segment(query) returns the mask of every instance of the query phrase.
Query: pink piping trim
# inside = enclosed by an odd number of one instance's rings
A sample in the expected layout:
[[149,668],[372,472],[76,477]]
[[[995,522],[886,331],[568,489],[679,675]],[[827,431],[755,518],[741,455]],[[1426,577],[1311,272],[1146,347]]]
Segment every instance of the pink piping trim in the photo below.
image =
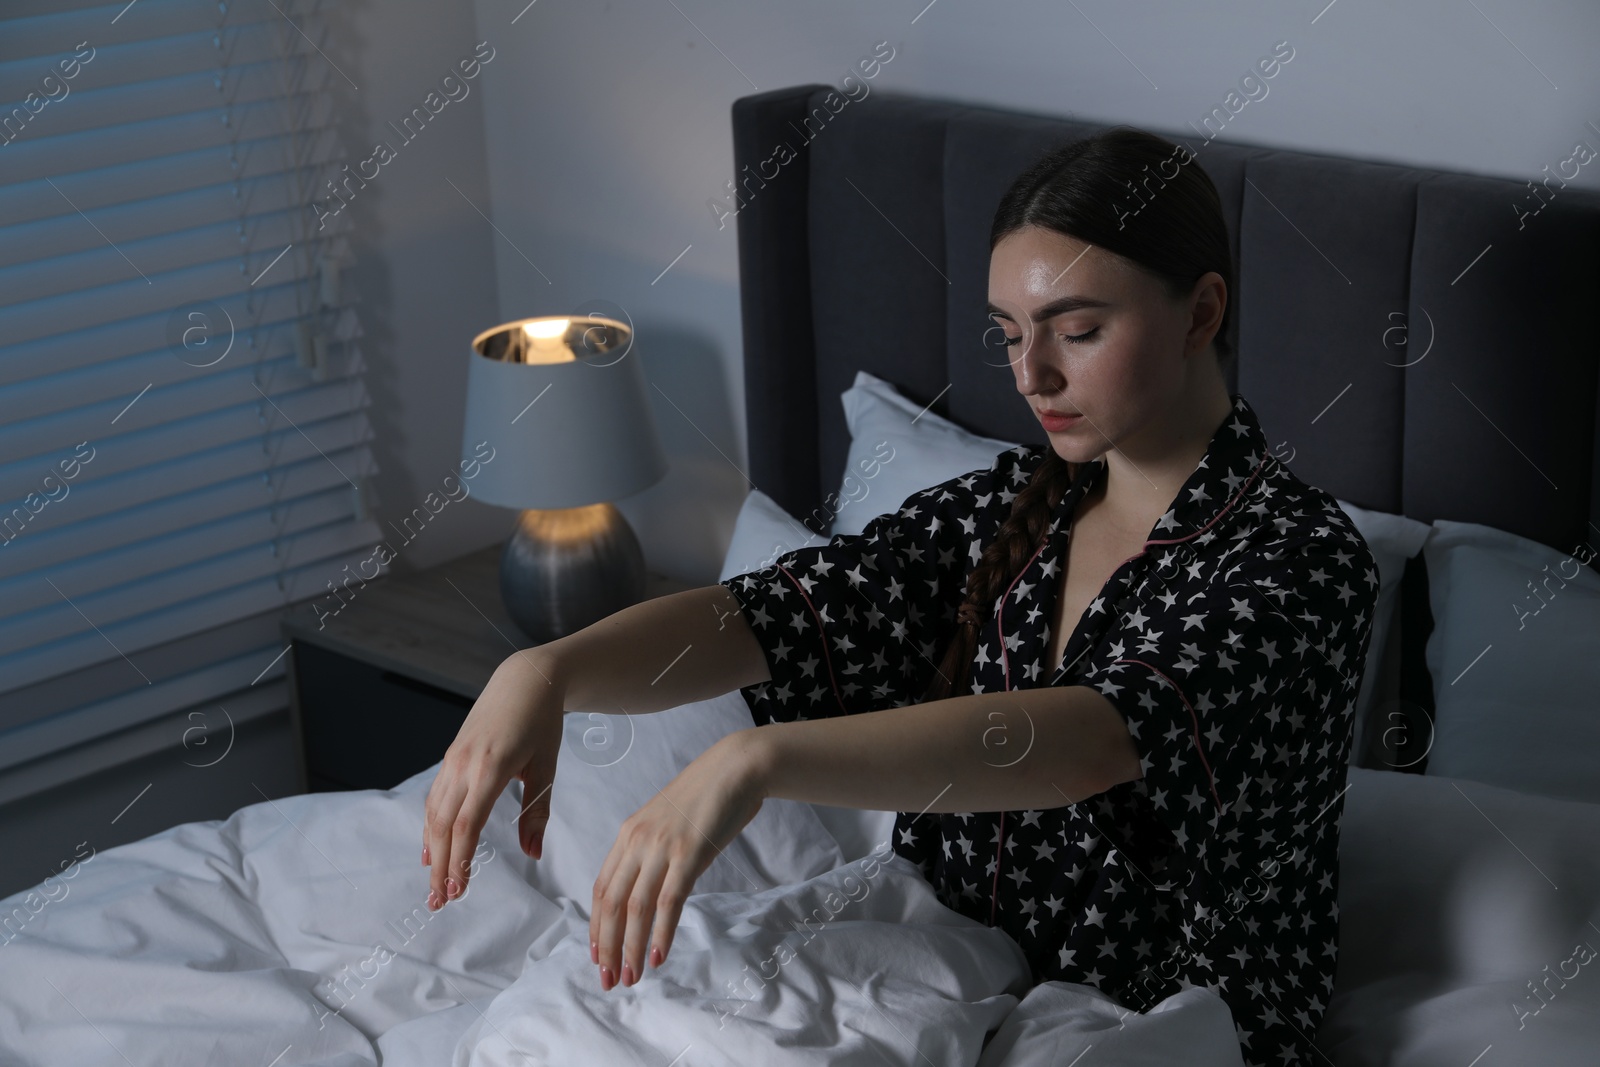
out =
[[831,657],[827,648],[827,636],[824,630],[821,618],[804,589],[796,579],[780,564],[775,564],[788,577],[807,604],[816,620],[819,638],[824,654],[824,659],[829,673],[830,683],[841,712],[848,713],[844,706],[831,663]]
[[1222,509],[1203,527],[1184,537],[1165,540],[1149,540],[1145,542],[1146,547],[1155,544],[1175,544],[1188,540],[1204,532],[1221,519],[1247,490],[1257,476],[1266,465],[1272,455],[1264,453],[1263,457],[1240,488]]
[[[1241,496],[1245,493],[1269,460],[1271,454],[1264,454],[1263,458],[1227,504],[1206,524],[1190,534],[1180,538],[1162,540],[1158,539],[1146,540],[1141,551],[1125,559],[1112,571],[1113,575],[1127,563],[1145,554],[1151,545],[1172,544],[1184,542],[1203,533],[1229,512]],[[1010,692],[1009,664],[1003,627],[1003,614],[1004,604],[1015,584],[1029,568],[1048,542],[1048,533],[1036,550],[1007,588],[997,614],[997,627],[1005,679],[1006,690]]]
[[1004,605],[1016,583],[1031,566],[1034,561],[1049,541],[1048,532],[1033,554],[1007,587],[1001,599],[1001,603],[997,613],[997,630],[999,634],[999,644],[1003,665],[1006,691],[1011,691],[1009,676],[1009,664],[1004,637],[1003,624],[1003,615]]
[[[1146,554],[1151,545],[1180,543],[1200,535],[1226,515],[1255,480],[1270,458],[1270,453],[1265,455],[1227,504],[1204,526],[1181,538],[1147,540],[1141,550],[1120,563],[1113,574],[1128,562]],[[1208,778],[1208,785],[1220,811],[1222,807],[1212,772],[1200,742],[1197,715],[1179,686],[1158,669],[1140,660],[1124,658],[1114,662],[1137,663],[1158,674],[1173,686],[1192,718],[1192,739]],[[1032,564],[1048,541],[1047,534],[1039,547],[1007,588],[997,614],[997,629],[1004,673],[1006,691],[1010,691],[1009,664],[1003,627],[1003,610],[1012,588]],[[994,925],[995,911],[997,906],[998,882],[1004,842],[1004,811],[999,819],[999,837],[995,877],[993,882],[990,926]]]
[[[1011,691],[1008,656],[1006,650],[1003,627],[1003,615],[1004,605],[1016,583],[1029,568],[1048,542],[1048,532],[1029,560],[1013,579],[1002,596],[1000,606],[997,612],[997,629],[1004,673],[1005,691]],[[990,927],[995,924],[998,894],[998,882],[1003,855],[1005,812],[1002,810],[999,817],[997,846],[996,869],[992,885],[991,910]]]
[[[1201,745],[1198,727],[1198,717],[1180,686],[1163,672],[1151,665],[1135,658],[1123,658],[1114,662],[1123,663],[1136,663],[1159,675],[1171,685],[1190,714],[1193,728],[1191,736],[1197,754],[1200,758],[1208,778],[1208,784],[1219,809],[1223,808],[1216,788],[1213,774]],[[1163,540],[1147,540],[1141,552],[1119,564],[1118,569],[1128,561],[1144,554],[1150,545],[1181,543],[1199,535],[1220,520],[1246,492],[1271,458],[1270,454],[1264,454],[1262,459],[1232,498],[1207,524],[1185,537]]]
[[[1197,716],[1181,688],[1160,670],[1140,660],[1124,658],[1114,662],[1137,663],[1156,673],[1172,685],[1190,714],[1193,728],[1192,739],[1208,778],[1208,784],[1219,810],[1222,806],[1215,785],[1214,777],[1200,742]],[[1264,456],[1246,481],[1224,507],[1204,526],[1185,537],[1165,540],[1147,540],[1141,551],[1125,559],[1116,569],[1146,553],[1150,545],[1182,543],[1204,532],[1222,518],[1246,491],[1266,464],[1268,457]],[[1009,664],[1003,629],[1003,610],[1012,588],[1041,552],[1048,540],[1047,534],[1038,548],[1005,591],[997,615],[997,629],[1004,673],[1006,691],[1010,691]],[[1005,811],[1001,811],[999,820],[996,865],[992,888],[990,927],[995,923],[998,894],[998,882],[1003,855]]]

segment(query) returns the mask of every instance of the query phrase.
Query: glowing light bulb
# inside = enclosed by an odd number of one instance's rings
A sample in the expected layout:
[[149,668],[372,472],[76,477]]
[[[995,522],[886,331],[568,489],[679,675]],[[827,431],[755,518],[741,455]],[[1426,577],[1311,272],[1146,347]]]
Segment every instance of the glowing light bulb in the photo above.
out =
[[570,325],[570,319],[547,319],[523,323],[523,330],[530,339],[546,339],[560,337],[566,333]]

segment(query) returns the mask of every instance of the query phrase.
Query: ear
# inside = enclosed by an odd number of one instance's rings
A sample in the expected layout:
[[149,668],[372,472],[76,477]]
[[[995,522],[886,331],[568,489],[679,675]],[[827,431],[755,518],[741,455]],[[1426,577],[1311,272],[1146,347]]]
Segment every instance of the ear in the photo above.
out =
[[1186,338],[1185,357],[1204,352],[1220,329],[1228,298],[1227,285],[1221,274],[1215,271],[1208,271],[1197,280],[1189,295],[1190,325]]

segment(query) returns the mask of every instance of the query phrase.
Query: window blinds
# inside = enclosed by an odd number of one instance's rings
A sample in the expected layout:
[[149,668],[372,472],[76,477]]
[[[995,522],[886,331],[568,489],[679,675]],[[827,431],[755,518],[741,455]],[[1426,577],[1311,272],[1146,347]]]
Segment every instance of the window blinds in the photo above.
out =
[[0,770],[191,707],[239,702],[266,711],[286,704],[276,619],[284,605],[316,595],[382,538],[366,507],[373,462],[357,313],[339,269],[349,266],[348,216],[318,225],[311,198],[342,165],[331,88],[355,91],[321,49],[324,31],[316,0],[123,0],[107,5],[71,0],[7,0],[0,8]]

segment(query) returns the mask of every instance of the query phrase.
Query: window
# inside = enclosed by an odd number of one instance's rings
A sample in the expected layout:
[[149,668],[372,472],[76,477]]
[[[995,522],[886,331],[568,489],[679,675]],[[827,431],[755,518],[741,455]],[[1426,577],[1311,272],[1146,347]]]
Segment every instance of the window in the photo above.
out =
[[234,724],[287,706],[278,619],[285,605],[320,594],[382,538],[367,512],[368,477],[374,472],[358,317],[339,275],[351,263],[344,219],[319,220],[311,198],[346,162],[336,136],[332,88],[346,79],[320,51],[317,0],[139,0],[97,6],[79,0],[8,0],[0,10],[0,771],[190,708],[225,710]]

